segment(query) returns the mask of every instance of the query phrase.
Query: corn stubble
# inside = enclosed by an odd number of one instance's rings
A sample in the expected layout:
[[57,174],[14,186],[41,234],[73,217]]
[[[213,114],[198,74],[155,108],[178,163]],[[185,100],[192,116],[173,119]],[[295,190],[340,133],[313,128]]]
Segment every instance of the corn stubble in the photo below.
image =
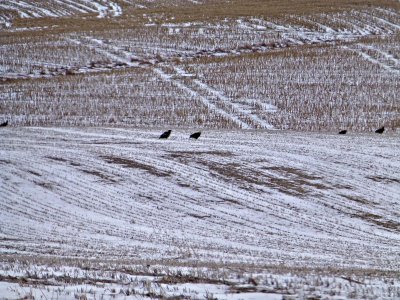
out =
[[266,124],[281,129],[318,131],[345,128],[356,131],[369,131],[382,125],[393,131],[400,125],[400,107],[396,97],[399,72],[399,4],[388,1],[320,1],[316,4],[312,1],[238,1],[231,2],[207,1],[199,5],[177,2],[148,3],[147,8],[135,8],[127,2],[121,3],[124,13],[119,17],[99,18],[93,13],[82,15],[73,14],[59,18],[15,18],[12,29],[0,32],[1,91],[0,96],[0,116],[15,125],[106,126],[175,126],[221,128],[268,128]]

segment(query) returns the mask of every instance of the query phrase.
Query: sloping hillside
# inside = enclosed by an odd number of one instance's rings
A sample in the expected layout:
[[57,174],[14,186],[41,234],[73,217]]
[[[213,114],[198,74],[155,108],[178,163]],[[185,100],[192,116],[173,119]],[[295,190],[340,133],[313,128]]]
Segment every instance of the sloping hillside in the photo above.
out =
[[[8,120],[8,126],[0,126],[0,299],[276,299],[282,300],[305,299],[400,299],[400,174],[399,147],[400,105],[398,96],[400,73],[400,2],[396,0],[295,0],[30,0],[0,1],[0,124]],[[171,127],[170,139],[162,140],[158,136]],[[189,139],[189,134],[202,130],[199,140]],[[373,133],[380,126],[386,127],[383,134]],[[343,129],[349,130],[345,136],[336,134]]]
[[[305,293],[304,286],[315,286],[315,280],[325,273],[327,285],[322,293],[332,294],[337,288],[337,280],[342,281],[344,290],[337,295],[363,294],[362,284],[353,290],[342,277],[363,281],[371,289],[368,297],[399,292],[398,287],[393,290],[384,278],[395,278],[388,273],[399,271],[400,219],[400,164],[398,160],[398,135],[369,133],[344,135],[269,131],[205,131],[198,140],[189,139],[190,130],[174,129],[168,140],[157,139],[162,130],[51,128],[5,128],[1,130],[0,153],[0,187],[1,193],[0,248],[3,271],[0,275],[3,281],[20,282],[21,278],[46,285],[68,281],[70,292],[79,290],[79,284],[104,280],[103,293],[107,293],[111,283],[118,290],[128,280],[130,288],[145,295],[143,284],[140,274],[155,275],[156,283],[147,283],[160,293],[160,280],[169,286],[173,295],[178,292],[176,284],[209,282],[216,293],[238,292]],[[291,292],[280,290],[289,277],[294,287]],[[254,277],[262,286],[239,287]],[[205,291],[196,284],[192,288],[203,296]],[[267,278],[275,278],[277,286],[269,286]],[[289,275],[269,275],[277,272],[294,273]],[[232,282],[224,288],[228,277]],[[5,285],[9,290],[15,283]],[[355,277],[367,275],[376,278]]]
[[189,131],[174,130],[169,140],[159,140],[157,131],[118,129],[86,129],[24,128],[1,130],[1,217],[2,252],[80,257],[164,259],[176,259],[184,261],[227,262],[270,264],[357,267],[395,270],[399,268],[398,261],[400,218],[399,187],[398,136],[372,134],[339,136],[335,134],[319,134],[253,131],[244,132],[216,131],[204,132],[200,140],[189,140]]

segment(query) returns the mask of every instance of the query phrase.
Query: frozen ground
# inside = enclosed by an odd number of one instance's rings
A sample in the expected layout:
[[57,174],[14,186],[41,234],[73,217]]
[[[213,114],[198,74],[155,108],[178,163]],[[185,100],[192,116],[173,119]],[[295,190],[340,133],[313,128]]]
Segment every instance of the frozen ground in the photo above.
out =
[[[122,274],[151,274],[151,286],[161,279],[153,273],[173,276],[174,288],[181,288],[185,280],[174,282],[183,276],[217,278],[218,282],[206,282],[221,290],[214,293],[227,294],[233,286],[223,282],[225,277],[235,282],[235,289],[250,281],[251,290],[243,288],[240,292],[275,293],[277,289],[268,289],[268,284],[255,285],[249,278],[259,273],[258,281],[266,282],[268,268],[292,273],[294,289],[289,292],[278,289],[279,294],[300,295],[302,279],[308,282],[318,279],[322,271],[327,273],[328,287],[318,292],[332,294],[332,283],[338,284],[335,276],[347,284],[354,284],[351,274],[373,275],[384,272],[375,279],[368,277],[368,284],[360,286],[378,293],[373,286],[382,288],[382,297],[398,290],[398,281],[386,284],[385,277],[394,278],[399,269],[400,232],[400,188],[399,135],[393,133],[380,135],[373,133],[344,135],[273,131],[205,131],[199,140],[189,140],[190,130],[174,129],[169,140],[158,140],[161,130],[95,128],[33,128],[2,128],[0,143],[0,192],[0,251],[3,264],[1,291],[9,290],[26,277],[48,287],[49,283],[58,284],[61,278],[54,278],[55,271],[39,267],[63,263],[62,259],[91,261],[90,266],[68,262],[64,265],[77,265],[76,270],[62,271],[58,276],[83,277],[90,281],[75,281],[76,285],[84,283],[94,285],[101,273],[85,274],[92,269],[102,271],[113,270]],[[102,277],[105,285],[121,283],[109,274]],[[117,268],[122,265],[137,266],[130,273]],[[275,279],[283,284],[287,278],[281,274]],[[311,275],[298,274],[299,270],[311,270]],[[102,268],[97,261],[105,261]],[[110,261],[124,263],[112,265]]]
[[[309,299],[400,299],[400,154],[399,149],[400,1],[333,1],[278,1],[234,0],[230,1],[144,0],[0,0],[0,123],[8,119],[10,127],[0,128],[0,299]],[[171,126],[173,132],[169,140],[158,140],[159,134]],[[199,130],[204,131],[199,140],[189,140],[189,134]],[[387,127],[383,135],[372,133],[379,126]],[[347,128],[348,135],[337,135],[338,130]]]

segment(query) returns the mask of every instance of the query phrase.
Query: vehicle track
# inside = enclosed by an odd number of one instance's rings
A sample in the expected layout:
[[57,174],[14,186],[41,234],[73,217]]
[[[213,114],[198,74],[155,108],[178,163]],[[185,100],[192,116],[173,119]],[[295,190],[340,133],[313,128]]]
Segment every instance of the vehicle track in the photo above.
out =
[[[398,60],[390,55],[390,54],[385,52],[381,50],[378,50],[371,46],[364,45],[360,43],[350,46],[342,46],[342,49],[348,50],[356,53],[366,60],[374,64],[378,65],[385,70],[391,73],[399,75],[400,73],[400,68],[396,65],[398,65]],[[386,60],[390,59],[390,61],[396,61],[395,65],[394,65]],[[375,55],[370,54],[371,51],[375,52]],[[383,58],[380,56],[384,56]]]
[[[162,80],[170,82],[187,93],[190,97],[194,97],[200,99],[206,107],[222,117],[227,119],[242,129],[261,128],[272,129],[272,125],[268,123],[256,115],[251,114],[244,110],[231,99],[229,99],[220,92],[212,88],[196,79],[192,81],[186,81],[179,79],[184,72],[181,68],[167,65],[163,66],[159,64],[158,66],[153,66],[152,69]],[[82,41],[71,38],[70,41],[77,43],[83,43],[92,49],[112,59],[125,64],[131,67],[139,67],[141,62],[146,62],[152,66],[154,62],[134,56],[139,62],[132,62],[131,58],[133,54],[119,48],[116,46],[104,43],[102,40],[86,37]],[[184,78],[188,78],[187,73]]]

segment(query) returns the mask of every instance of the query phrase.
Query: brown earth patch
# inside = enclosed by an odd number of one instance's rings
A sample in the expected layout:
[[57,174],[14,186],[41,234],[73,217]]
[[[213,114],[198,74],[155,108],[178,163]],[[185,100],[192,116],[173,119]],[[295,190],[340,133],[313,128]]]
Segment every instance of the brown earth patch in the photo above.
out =
[[172,175],[173,173],[170,171],[167,172],[159,170],[156,167],[146,164],[135,161],[135,160],[112,156],[110,155],[104,155],[106,156],[101,156],[106,162],[121,165],[126,168],[139,169],[143,170],[153,175],[161,177],[167,177]]
[[396,221],[390,220],[386,220],[381,216],[371,213],[362,213],[358,214],[354,214],[353,216],[360,218],[368,222],[373,223],[380,227],[382,227],[389,230],[393,230],[399,232],[400,232],[400,223]]
[[81,169],[79,169],[83,172],[87,174],[89,174],[95,176],[99,178],[103,181],[105,181],[109,183],[114,183],[118,182],[117,180],[105,174],[98,171],[93,170]]
[[376,182],[391,183],[400,183],[400,179],[387,177],[379,176],[367,176],[366,178],[370,179]]

